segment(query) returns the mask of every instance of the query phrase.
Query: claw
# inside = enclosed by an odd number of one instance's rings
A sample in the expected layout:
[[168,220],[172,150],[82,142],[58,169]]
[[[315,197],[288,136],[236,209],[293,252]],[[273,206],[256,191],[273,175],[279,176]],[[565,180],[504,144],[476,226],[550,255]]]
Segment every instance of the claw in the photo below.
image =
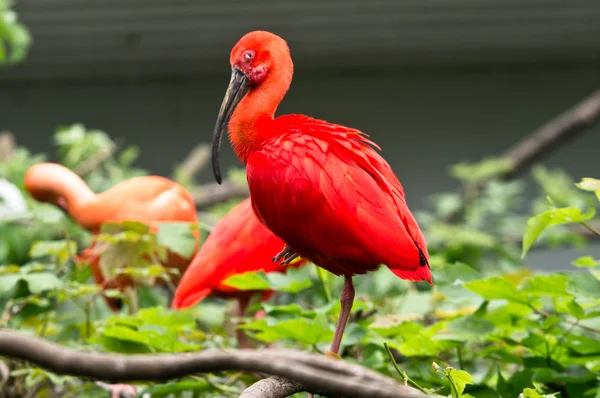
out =
[[286,244],[282,250],[282,251],[277,254],[272,260],[274,262],[278,262],[282,259],[292,254],[295,254],[291,248]]
[[291,252],[284,257],[284,261],[281,262],[280,265],[288,265],[292,263],[295,259],[300,257],[297,253],[293,252]]

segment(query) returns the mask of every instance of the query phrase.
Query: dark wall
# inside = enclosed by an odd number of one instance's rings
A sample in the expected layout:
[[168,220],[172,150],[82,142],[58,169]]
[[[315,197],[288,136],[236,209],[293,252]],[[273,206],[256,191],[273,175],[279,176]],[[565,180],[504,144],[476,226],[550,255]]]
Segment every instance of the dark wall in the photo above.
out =
[[[448,166],[460,160],[477,160],[484,156],[497,154],[553,116],[575,103],[600,86],[600,67],[593,65],[588,67],[515,69],[502,71],[460,71],[368,70],[318,74],[304,73],[299,69],[291,89],[280,108],[280,113],[303,113],[361,129],[383,148],[383,153],[399,176],[407,192],[409,203],[418,208],[429,194],[451,187],[453,183],[447,176]],[[16,133],[19,143],[36,151],[51,151],[51,134],[57,125],[82,122],[89,127],[98,128],[141,147],[142,153],[139,164],[157,174],[169,174],[172,166],[200,141],[209,141],[230,72],[225,68],[221,74],[150,80],[99,80],[8,84],[0,92],[0,126]],[[549,157],[548,164],[564,168],[576,178],[591,175],[597,168],[597,155],[600,144],[600,129],[596,129]],[[223,156],[225,166],[239,164],[225,141]],[[211,181],[210,169],[205,169],[200,180]]]

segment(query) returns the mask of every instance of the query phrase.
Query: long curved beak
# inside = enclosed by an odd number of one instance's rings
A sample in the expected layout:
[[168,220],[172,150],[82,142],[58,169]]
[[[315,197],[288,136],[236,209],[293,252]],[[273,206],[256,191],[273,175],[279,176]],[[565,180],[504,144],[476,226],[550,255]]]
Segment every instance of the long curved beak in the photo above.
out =
[[223,134],[227,127],[229,120],[238,104],[247,92],[249,88],[248,79],[243,72],[236,68],[233,68],[229,85],[228,87],[217,118],[213,134],[212,147],[212,163],[214,176],[218,184],[222,184],[222,178],[220,168],[220,150]]

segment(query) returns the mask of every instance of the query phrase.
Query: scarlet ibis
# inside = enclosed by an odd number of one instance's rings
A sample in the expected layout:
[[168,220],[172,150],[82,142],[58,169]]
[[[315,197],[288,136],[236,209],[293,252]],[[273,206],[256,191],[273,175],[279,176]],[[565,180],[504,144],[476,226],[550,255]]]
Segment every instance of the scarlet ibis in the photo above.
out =
[[217,118],[213,136],[213,169],[217,183],[221,182],[219,155],[223,132],[227,128],[236,155],[245,164],[253,208],[261,222],[286,243],[283,250],[273,259],[287,261],[300,256],[337,275],[343,275],[345,283],[340,299],[341,310],[329,356],[339,358],[338,350],[354,299],[353,275],[374,271],[382,264],[387,265],[392,272],[403,279],[433,283],[429,265],[429,256],[425,239],[407,204],[403,187],[389,165],[374,148],[381,149],[368,139],[368,135],[356,129],[297,114],[274,117],[275,111],[289,88],[292,80],[293,66],[288,45],[281,37],[267,31],[253,31],[243,36],[233,48],[230,55],[231,78]]
[[[95,194],[78,175],[62,165],[51,163],[41,163],[31,167],[25,174],[25,188],[37,201],[53,203],[63,209],[79,224],[96,235],[104,222],[140,221],[149,224],[156,233],[157,228],[151,223],[160,222],[186,222],[191,224],[197,222],[197,215],[191,194],[180,185],[160,176],[149,176],[137,177],[124,181],[101,193]],[[95,241],[89,248],[83,251],[81,258],[88,258],[96,282],[106,288],[118,288],[122,290],[134,284],[129,276],[122,275],[107,282],[99,266],[99,257],[94,251]],[[172,281],[177,283],[190,261],[176,253],[168,252],[167,262],[163,266],[179,269],[179,275],[172,275]],[[121,300],[104,297],[112,310],[118,310],[121,306]],[[196,240],[199,244],[199,233],[195,231]]]
[[[262,224],[256,217],[252,209],[251,200],[249,197],[236,206],[223,217],[213,229],[194,258],[181,279],[174,296],[172,307],[178,309],[187,308],[199,302],[209,295],[213,295],[226,298],[234,298],[238,300],[241,316],[248,303],[249,296],[257,292],[238,290],[223,283],[230,276],[247,272],[262,270],[266,273],[273,272],[285,272],[287,267],[276,264],[271,260],[281,249],[284,243]],[[294,263],[293,267],[299,267],[308,262],[303,259]],[[266,290],[262,299],[269,299],[274,292]]]

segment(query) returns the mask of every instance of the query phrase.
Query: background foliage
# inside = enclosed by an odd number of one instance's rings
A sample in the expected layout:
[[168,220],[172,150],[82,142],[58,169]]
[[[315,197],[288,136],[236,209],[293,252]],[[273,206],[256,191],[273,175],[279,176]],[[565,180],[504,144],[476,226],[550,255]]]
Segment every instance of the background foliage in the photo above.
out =
[[[394,376],[428,392],[451,397],[535,397],[553,394],[558,397],[597,397],[600,362],[600,273],[597,259],[590,255],[573,260],[573,271],[541,275],[523,267],[523,255],[543,245],[584,247],[586,241],[580,233],[571,231],[568,224],[592,223],[600,192],[600,181],[585,178],[578,185],[562,172],[537,167],[532,173],[539,186],[539,199],[524,204],[524,182],[490,180],[474,199],[465,204],[463,194],[445,193],[434,196],[429,212],[416,214],[429,241],[435,285],[413,284],[394,277],[386,267],[366,276],[356,277],[357,298],[341,350],[346,359]],[[124,353],[181,352],[210,348],[238,346],[231,332],[233,303],[211,298],[187,311],[170,311],[164,290],[140,287],[141,309],[136,313],[111,314],[97,295],[99,288],[93,284],[86,265],[75,262],[75,255],[89,244],[89,235],[53,206],[35,202],[22,190],[28,208],[24,213],[5,215],[0,223],[0,302],[2,326],[35,333],[68,346]],[[272,344],[324,353],[331,340],[340,305],[337,300],[343,281],[311,265],[284,275],[245,274],[233,277],[227,283],[241,289],[273,289],[279,292],[269,303],[253,305],[252,310],[265,309],[266,317],[256,320],[250,314],[242,326],[258,348]],[[147,172],[131,168],[138,151],[132,146],[118,152],[106,151],[116,144],[104,133],[75,125],[58,129],[55,134],[56,156],[61,163],[75,170],[90,159],[102,158],[98,166],[82,176],[95,191],[103,190],[127,178]],[[5,396],[19,396],[35,388],[39,396],[51,396],[59,391],[71,396],[105,396],[102,388],[91,382],[52,374],[11,360],[11,377],[5,381]],[[195,391],[198,396],[236,396],[257,377],[249,374],[215,374],[205,378],[195,377],[160,385],[139,385],[140,389],[159,396],[178,391]],[[1,176],[21,188],[26,168],[46,158],[19,147],[0,169]],[[185,250],[185,236],[157,240],[156,245]],[[490,163],[471,165],[461,165],[452,171],[455,176],[474,174]],[[464,220],[453,224],[443,221],[451,213],[464,206]],[[113,244],[132,235],[117,235],[106,232]],[[135,223],[121,226],[150,234]],[[532,216],[529,220],[518,211],[529,206]],[[224,212],[221,204],[214,211],[217,218]],[[461,180],[468,187],[481,181]],[[204,234],[209,233],[210,225],[204,225]]]
[[[416,214],[429,242],[435,286],[408,283],[393,276],[386,267],[368,275],[356,277],[357,297],[341,349],[344,358],[393,376],[427,392],[449,397],[511,397],[538,398],[543,396],[600,398],[600,260],[592,254],[572,260],[572,271],[549,274],[536,273],[522,265],[527,252],[543,246],[586,248],[587,238],[568,226],[579,225],[600,236],[592,224],[600,195],[600,181],[586,178],[577,184],[561,171],[535,167],[531,173],[539,188],[538,199],[526,201],[523,181],[502,181],[493,177],[510,165],[501,159],[489,159],[477,164],[458,164],[449,171],[464,187],[462,193],[446,192],[433,196],[428,211]],[[231,313],[233,303],[211,297],[188,311],[170,311],[164,290],[140,288],[140,311],[111,314],[98,296],[99,289],[91,280],[88,267],[75,261],[77,253],[89,245],[90,235],[53,206],[37,203],[23,191],[23,176],[28,167],[49,158],[18,147],[0,164],[0,177],[16,186],[24,206],[14,210],[9,188],[2,187],[3,197],[0,227],[0,326],[34,333],[67,346],[93,350],[126,353],[178,352],[238,346],[231,327],[237,320]],[[343,281],[311,265],[284,275],[245,274],[231,278],[228,283],[241,289],[273,289],[279,293],[268,303],[253,305],[252,310],[264,309],[266,316],[258,320],[249,315],[242,326],[258,348],[273,345],[323,352],[328,348],[339,312],[338,297]],[[55,159],[78,173],[98,193],[128,178],[148,172],[133,167],[139,151],[134,145],[120,149],[106,133],[75,125],[58,128],[54,135]],[[1,363],[11,374],[0,380],[0,397],[49,396],[106,397],[106,391],[96,383],[67,376],[60,376],[14,360]],[[182,396],[235,397],[258,377],[252,374],[220,373],[203,377],[193,376],[163,384],[138,384],[140,392],[150,392],[153,397]],[[25,57],[31,39],[6,0],[0,0],[0,61],[10,65]],[[153,239],[154,246],[186,250],[186,236],[174,234]],[[120,226],[138,234],[130,243],[134,245],[149,234],[139,222]],[[217,219],[237,202],[216,205],[208,211]],[[106,232],[106,240],[117,245],[133,235]],[[162,271],[149,264],[139,272],[160,276]],[[181,184],[198,188],[192,178],[181,176]],[[244,181],[243,171],[233,170],[231,177]],[[461,215],[455,223],[444,221],[457,212]],[[211,226],[202,222],[205,237]]]

